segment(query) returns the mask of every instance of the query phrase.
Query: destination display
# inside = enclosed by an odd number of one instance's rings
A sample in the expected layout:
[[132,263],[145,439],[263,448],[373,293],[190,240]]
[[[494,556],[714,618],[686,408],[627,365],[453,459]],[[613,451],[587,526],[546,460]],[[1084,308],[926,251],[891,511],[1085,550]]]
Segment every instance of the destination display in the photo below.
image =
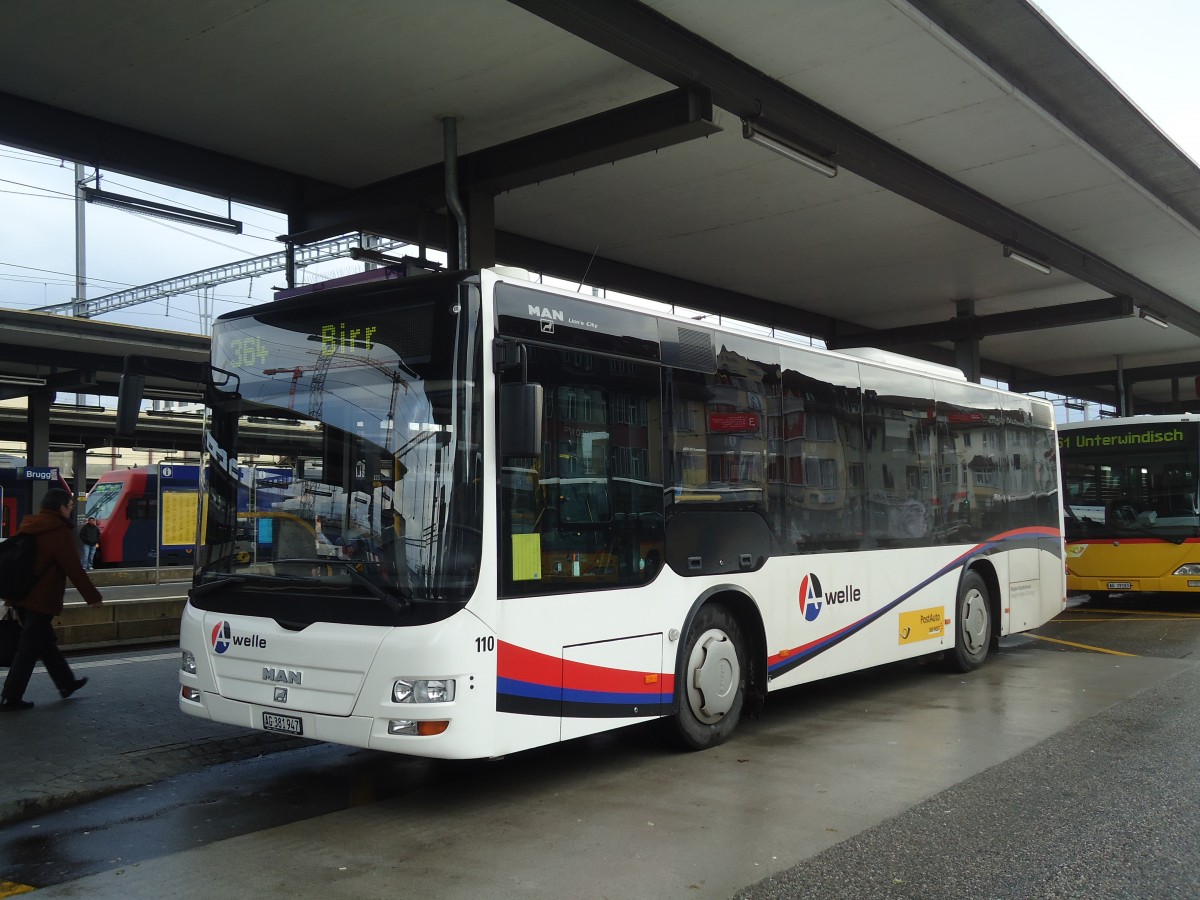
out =
[[1078,450],[1129,447],[1164,447],[1185,446],[1188,442],[1184,429],[1174,426],[1146,425],[1132,425],[1125,427],[1114,427],[1091,429],[1073,429],[1069,431],[1060,431],[1058,435],[1058,445],[1060,450]]

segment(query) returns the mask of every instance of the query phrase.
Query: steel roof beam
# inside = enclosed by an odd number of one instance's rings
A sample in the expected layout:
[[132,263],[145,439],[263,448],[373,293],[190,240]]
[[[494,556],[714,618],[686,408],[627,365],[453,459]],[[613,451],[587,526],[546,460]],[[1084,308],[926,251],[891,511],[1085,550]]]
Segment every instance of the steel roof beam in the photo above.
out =
[[1192,334],[1200,335],[1200,312],[906,153],[734,57],[637,0],[611,0],[599,5],[590,0],[510,0],[510,2],[654,75],[677,85],[700,84],[712,91],[713,104],[744,119],[770,126],[771,131],[823,150],[832,162],[894,193],[907,198],[1001,244],[1014,246],[1048,265],[1114,295],[1132,297],[1136,304]]
[[[1010,382],[1010,389],[1020,392],[1045,391],[1067,394],[1076,389],[1099,386],[1113,386],[1119,377],[1116,369],[1056,376],[1031,376]],[[1176,378],[1194,380],[1200,373],[1200,362],[1189,362],[1123,369],[1125,383],[1130,385],[1142,382],[1171,380]]]
[[989,336],[1072,326],[1114,319],[1131,317],[1135,314],[1133,301],[1127,297],[1109,297],[1100,299],[1034,309],[995,314],[958,317],[939,322],[877,330],[839,330],[826,341],[830,349],[862,346],[887,347],[928,342],[955,342],[983,338]]
[[4,141],[35,152],[190,190],[282,212],[312,203],[341,191],[337,186],[70,111],[0,92],[0,120],[5,122]]
[[[460,156],[458,168],[459,183],[464,191],[473,189],[498,193],[660,149],[720,131],[712,121],[712,101],[706,89],[691,87],[669,92],[493,147]],[[306,243],[350,231],[381,227],[389,217],[411,218],[417,208],[439,209],[445,206],[444,164],[439,163],[347,192],[321,203],[293,211],[286,239]]]
[[[631,295],[666,303],[684,305],[688,308],[828,340],[837,335],[861,331],[857,325],[797,307],[655,271],[504,231],[496,231],[497,259],[502,263],[520,266],[565,280],[585,283]],[[953,351],[917,341],[905,344],[901,349],[906,354],[951,366],[955,365]],[[393,220],[389,223],[379,223],[373,231],[404,241],[418,241],[416,220],[401,224]],[[981,362],[983,375],[1003,381],[1034,374],[985,358]],[[445,217],[439,214],[430,214],[427,224],[433,232],[444,233]]]

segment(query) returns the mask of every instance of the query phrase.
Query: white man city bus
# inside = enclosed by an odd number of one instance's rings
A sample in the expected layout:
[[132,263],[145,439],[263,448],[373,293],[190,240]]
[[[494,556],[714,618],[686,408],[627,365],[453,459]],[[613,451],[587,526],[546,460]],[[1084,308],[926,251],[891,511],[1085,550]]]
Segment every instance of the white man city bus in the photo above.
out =
[[[695,322],[546,287],[490,270],[402,277],[378,269],[377,280],[294,296],[218,319],[213,333],[202,529],[194,585],[182,621],[181,710],[218,721],[392,752],[447,758],[489,757],[668,716],[688,747],[717,745],[774,690],[884,663],[937,654],[956,672],[979,667],[999,636],[1039,626],[1064,608],[1062,540],[1052,409],[1045,402],[970,384],[956,371],[876,352],[838,354],[714,329]],[[239,498],[252,471],[238,460],[241,446],[263,455],[266,440],[296,475],[276,497],[252,560],[238,550]]]
[[1087,592],[1093,601],[1103,601],[1112,592],[1166,592],[1200,594],[1200,504],[1197,499],[1200,468],[1200,416],[1186,414],[1119,418],[1060,425],[1059,438],[1063,475],[1067,546],[1067,586],[1070,591]]

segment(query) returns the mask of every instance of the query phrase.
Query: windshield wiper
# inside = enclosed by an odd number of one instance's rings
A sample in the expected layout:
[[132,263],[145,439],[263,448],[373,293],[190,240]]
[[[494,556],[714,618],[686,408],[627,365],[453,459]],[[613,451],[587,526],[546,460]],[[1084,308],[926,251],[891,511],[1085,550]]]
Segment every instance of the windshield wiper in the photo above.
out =
[[398,596],[385,590],[359,570],[357,561],[335,557],[313,557],[311,558],[291,558],[275,560],[276,564],[341,565],[350,574],[355,583],[366,588],[371,595],[385,603],[395,613],[407,612],[412,600],[401,592]]
[[1155,532],[1153,529],[1138,525],[1118,525],[1113,529],[1116,531],[1132,532],[1175,544],[1180,545],[1185,542],[1185,537],[1170,536]]
[[296,576],[286,575],[242,574],[216,573],[209,576],[212,580],[206,581],[191,588],[191,595],[201,597],[213,592],[219,588],[235,585],[240,585],[250,582],[262,585],[277,584],[281,582],[292,584],[296,582],[306,580]]
[[195,598],[204,596],[226,586],[243,583],[247,580],[245,576],[228,574],[214,574],[212,579],[192,587],[189,592],[190,596]]

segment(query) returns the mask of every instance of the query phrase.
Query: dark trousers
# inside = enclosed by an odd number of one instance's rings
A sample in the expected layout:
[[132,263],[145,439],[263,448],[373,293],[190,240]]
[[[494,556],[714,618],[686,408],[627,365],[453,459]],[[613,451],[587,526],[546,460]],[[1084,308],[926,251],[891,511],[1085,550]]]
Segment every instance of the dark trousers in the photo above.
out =
[[71,668],[57,646],[57,637],[52,627],[53,615],[17,607],[16,612],[22,626],[21,639],[1,693],[4,699],[14,701],[22,699],[39,656],[59,691],[70,689],[75,681]]

